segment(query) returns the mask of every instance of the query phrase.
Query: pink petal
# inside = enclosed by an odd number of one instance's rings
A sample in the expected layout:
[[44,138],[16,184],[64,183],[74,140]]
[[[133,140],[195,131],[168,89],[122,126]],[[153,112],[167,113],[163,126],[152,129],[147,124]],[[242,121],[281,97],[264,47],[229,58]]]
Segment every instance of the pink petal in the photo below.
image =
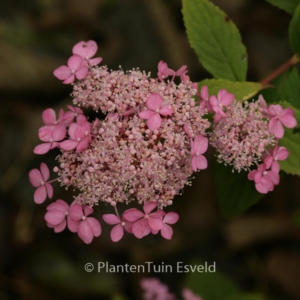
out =
[[47,194],[49,199],[52,199],[53,195],[53,188],[51,184],[47,183],[45,183],[46,191],[47,189]]
[[64,80],[63,83],[64,84],[68,84],[73,83],[75,79],[75,75],[71,75],[71,76]]
[[64,150],[69,151],[75,149],[77,147],[78,143],[77,141],[67,140],[64,141],[60,143],[60,148],[62,148]]
[[50,210],[52,211],[49,211],[45,214],[44,218],[46,221],[48,223],[55,226],[61,223],[66,217],[66,213],[59,210]]
[[269,169],[271,166],[273,162],[274,161],[273,156],[270,155],[268,156],[264,159],[264,164],[265,164],[267,169]]
[[57,210],[58,210],[65,213],[65,212],[69,210],[68,209],[69,207],[67,203],[61,200],[57,200],[57,201],[52,203],[48,205],[46,209],[48,210],[46,211]]
[[193,150],[197,153],[201,154],[205,153],[208,147],[208,138],[204,137],[201,135],[200,135],[196,137],[193,144]]
[[223,106],[227,106],[231,104],[232,103],[234,99],[234,95],[230,93],[229,93],[225,90],[223,89],[218,92],[218,95],[219,103],[223,105]]
[[162,99],[161,96],[155,93],[153,94],[151,94],[148,99],[146,105],[147,103],[147,107],[152,110],[155,111],[158,109],[160,109],[162,103]]
[[47,108],[49,109],[44,110],[42,114],[42,119],[45,125],[50,125],[54,124],[54,123],[56,120],[56,115],[55,111],[51,108]]
[[45,154],[49,151],[51,147],[51,143],[42,143],[44,144],[40,144],[35,147],[33,151],[36,154],[40,155]]
[[75,117],[74,112],[70,111],[66,111],[68,112],[65,112],[63,118],[64,124],[68,126],[70,124],[73,122],[74,118]]
[[80,239],[81,239],[85,242],[83,243],[89,244],[91,243],[94,237],[93,232],[91,227],[87,221],[87,220],[80,222],[78,229],[78,232],[77,232]]
[[157,129],[161,126],[162,120],[159,114],[160,113],[155,113],[154,115],[147,120],[147,125],[149,129],[153,131]]
[[128,221],[125,221],[125,223],[124,228],[126,232],[131,233],[132,233],[132,227],[133,223]]
[[77,221],[81,220],[84,215],[83,216],[83,211],[81,206],[78,204],[74,204],[76,205],[71,205],[69,211],[69,216],[73,221]]
[[80,126],[80,125],[76,123],[72,123],[69,127],[68,133],[71,138],[71,139],[76,140],[77,136],[76,138],[75,133]]
[[102,229],[100,223],[96,218],[92,217],[88,217],[86,220],[86,221],[90,226],[92,230],[93,235],[96,237],[100,236],[102,232]]
[[196,172],[197,172],[197,163],[196,158],[194,155],[192,158],[192,163],[191,163],[193,171]]
[[55,141],[59,141],[63,140],[66,136],[66,127],[62,125],[57,125],[54,130],[53,133],[53,140]]
[[147,219],[143,219],[134,223],[132,227],[132,231],[135,236],[140,239],[147,235],[151,232],[150,225],[149,227],[148,221]]
[[116,215],[112,214],[106,214],[102,216],[104,221],[108,224],[113,225],[115,225],[121,223],[121,221]]
[[262,108],[267,109],[267,104],[263,96],[261,95],[260,94],[258,100],[259,98],[259,102]]
[[177,70],[175,74],[177,75],[175,76],[181,76],[187,73],[188,71],[187,72],[187,67],[188,66],[184,65],[179,69]]
[[278,161],[273,161],[271,168],[271,171],[277,173],[279,173],[280,169],[280,165],[279,165]]
[[207,87],[206,85],[201,88],[200,96],[202,100],[208,101],[209,100],[208,85]]
[[30,182],[34,187],[38,187],[41,186],[41,182],[44,181],[41,173],[38,169],[32,169],[29,173],[29,178]]
[[145,213],[145,214],[149,215],[148,214],[157,207],[157,203],[158,202],[151,201],[147,202],[145,205],[144,203],[143,209]]
[[82,62],[83,60],[81,56],[74,54],[76,55],[72,55],[69,59],[67,65],[68,63],[68,67],[72,70],[70,71],[75,71],[79,70],[80,66],[81,68]]
[[88,136],[87,136],[81,140],[78,144],[77,149],[76,147],[76,152],[80,152],[87,148],[89,145],[90,141]]
[[48,179],[50,178],[50,173],[49,169],[45,163],[41,163],[40,168],[42,176],[45,182],[49,180]]
[[61,223],[55,226],[54,227],[54,232],[57,233],[62,232],[66,227],[66,219],[64,219]]
[[66,66],[60,66],[59,68],[55,69],[53,73],[55,77],[59,79],[60,80],[66,80],[68,78],[72,75],[72,71]]
[[82,58],[87,59],[88,59],[95,55],[97,51],[98,47],[96,42],[92,40],[90,40],[87,42],[81,41],[74,46],[72,50],[73,54],[76,54],[81,56]]
[[166,214],[163,210],[159,209],[158,210],[149,214],[149,217],[157,219],[162,219],[165,215]]
[[41,141],[45,142],[49,142],[53,135],[53,131],[50,129],[46,127],[41,127],[43,128],[40,128],[38,132],[39,138]]
[[164,236],[164,238],[169,240],[171,239],[173,234],[173,230],[172,227],[166,224],[165,223],[162,229],[161,230],[161,234],[163,238]]
[[198,155],[200,156],[195,156],[196,163],[197,169],[202,170],[206,169],[208,165],[207,160],[203,155]]
[[99,57],[97,58],[89,59],[89,64],[92,66],[99,65],[97,64],[101,63],[102,59],[102,57]]
[[81,221],[73,221],[68,215],[67,222],[68,228],[70,231],[76,233],[74,232],[78,232],[79,224],[80,226]]
[[151,229],[156,230],[154,231],[158,230],[161,230],[163,228],[164,224],[164,222],[160,219],[149,217],[148,219],[148,223]]
[[124,229],[122,225],[121,224],[117,224],[119,225],[114,226],[111,231],[110,235],[111,239],[113,242],[117,242],[122,239],[122,238],[124,234]]
[[262,177],[260,182],[255,184],[257,191],[263,194],[269,193],[268,192],[273,190],[274,187],[272,181],[267,177]]
[[272,118],[269,123],[269,131],[274,134],[275,137],[278,138],[282,138],[284,134],[284,129],[281,123],[278,119],[274,118]]
[[248,179],[250,180],[254,180],[255,173],[258,171],[254,170],[248,173]]
[[75,74],[75,75],[78,80],[80,80],[86,77],[88,73],[88,69],[89,71],[88,67],[84,66],[80,68]]
[[279,160],[285,160],[287,159],[289,155],[289,151],[284,147],[279,147],[277,152],[275,156],[273,157],[276,158]]
[[148,119],[152,117],[156,114],[157,114],[156,112],[148,110],[144,111],[143,111],[139,113],[139,117],[143,119]]
[[268,111],[268,113],[272,116],[276,116],[282,112],[283,108],[282,109],[281,105],[277,104],[275,105],[270,105]]
[[168,224],[174,224],[178,221],[179,217],[180,216],[176,213],[174,212],[170,212],[166,214],[164,218],[164,222]]
[[132,222],[134,222],[143,217],[144,217],[144,214],[142,212],[135,208],[132,208],[127,210],[122,214],[124,215],[122,215],[125,220]]
[[44,185],[39,187],[38,187],[35,192],[34,195],[34,200],[36,204],[40,204],[42,203],[46,200],[47,196],[47,191],[45,186]]
[[293,128],[297,126],[297,122],[295,118],[294,117],[294,111],[290,108],[286,108],[282,113],[280,117],[280,121],[288,128]]
[[267,175],[265,176],[268,176],[271,180],[274,185],[278,185],[280,181],[280,177],[278,173],[272,171],[268,171]]
[[210,100],[209,100],[211,105],[213,106],[217,106],[218,104],[218,102],[216,96],[212,95],[211,97],[210,95]]
[[91,214],[94,212],[92,211],[94,211],[92,207],[88,206],[83,206],[82,209],[83,207],[83,212],[86,217]]
[[162,107],[159,111],[160,114],[164,116],[167,116],[173,114],[174,112],[171,106],[172,105],[166,105]]

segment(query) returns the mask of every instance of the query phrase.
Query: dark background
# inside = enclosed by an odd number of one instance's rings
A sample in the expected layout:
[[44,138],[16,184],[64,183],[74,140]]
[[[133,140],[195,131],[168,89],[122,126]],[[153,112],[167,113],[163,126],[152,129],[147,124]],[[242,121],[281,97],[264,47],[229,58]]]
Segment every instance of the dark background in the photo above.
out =
[[[299,178],[285,175],[274,191],[240,217],[230,220],[223,219],[218,212],[213,167],[198,173],[192,187],[186,187],[183,196],[175,198],[173,210],[180,214],[180,221],[174,227],[174,236],[170,242],[158,236],[149,236],[141,240],[128,235],[119,243],[112,243],[109,238],[110,227],[102,222],[103,234],[87,247],[76,235],[67,231],[57,234],[47,228],[43,217],[49,200],[40,206],[33,203],[33,189],[28,180],[28,170],[38,167],[42,160],[52,167],[57,151],[42,157],[34,155],[32,150],[38,142],[37,131],[42,124],[41,112],[48,107],[59,108],[71,103],[71,87],[61,84],[52,74],[53,70],[66,62],[71,53],[72,46],[79,41],[93,39],[99,44],[98,55],[103,57],[103,63],[116,70],[120,65],[125,70],[135,67],[151,72],[156,77],[158,60],[165,60],[174,70],[186,63],[191,78],[197,82],[210,76],[199,63],[187,40],[182,19],[180,0],[27,0],[0,0],[0,198],[0,299],[109,299],[118,294],[127,295],[128,299],[142,299],[138,281],[143,277],[156,276],[169,285],[173,292],[180,293],[185,277],[181,274],[110,274],[84,271],[84,264],[90,262],[107,261],[111,264],[144,264],[145,260],[159,264],[174,264],[178,261],[189,262],[191,258],[211,262],[216,261],[217,267],[231,278],[243,291],[261,291],[271,299],[300,300],[300,230],[292,221],[294,214],[300,207]],[[237,25],[241,32],[243,41],[248,50],[249,62],[248,80],[258,81],[291,56],[288,45],[288,27],[291,16],[261,0],[214,0]],[[72,201],[72,191],[66,192],[56,184],[54,198]],[[109,209],[101,204],[95,215],[99,217]],[[213,152],[209,150],[209,164],[213,166]]]

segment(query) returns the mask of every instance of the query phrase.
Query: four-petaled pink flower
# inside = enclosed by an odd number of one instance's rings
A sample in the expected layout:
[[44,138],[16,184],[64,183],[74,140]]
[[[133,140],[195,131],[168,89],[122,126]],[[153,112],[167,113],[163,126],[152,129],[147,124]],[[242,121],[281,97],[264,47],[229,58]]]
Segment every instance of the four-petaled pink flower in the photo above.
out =
[[263,194],[267,194],[269,191],[273,191],[275,185],[279,184],[280,178],[278,173],[279,169],[278,170],[279,165],[272,165],[271,171],[270,169],[269,171],[264,163],[260,165],[259,165],[257,169],[252,171],[248,174],[248,179],[250,180],[254,180],[256,189],[259,192]]
[[173,230],[171,226],[169,226],[175,224],[178,220],[179,219],[179,215],[177,213],[173,212],[169,212],[164,216],[163,221],[164,224],[161,230],[161,234],[164,238],[169,240],[171,239],[173,234]]
[[162,218],[165,214],[162,210],[158,210],[152,213],[151,212],[157,207],[157,203],[152,201],[148,201],[143,207],[144,213],[135,208],[130,209],[126,210],[123,214],[124,219],[130,222],[134,222],[132,226],[132,232],[136,237],[140,239],[149,234],[151,230],[156,231],[161,230],[164,225]]
[[234,99],[234,95],[230,93],[228,93],[225,89],[221,89],[218,93],[217,97],[214,95],[210,96],[210,103],[212,107],[212,109],[215,113],[214,118],[214,122],[218,122],[221,118],[226,116],[225,112],[223,111],[223,107],[226,106],[230,105],[233,101]]
[[57,125],[55,126],[45,126],[40,128],[38,134],[41,141],[46,142],[36,146],[34,149],[34,153],[37,154],[43,154],[47,153],[50,149],[54,149],[58,146],[60,141],[61,141],[65,138],[66,134],[66,127],[62,125]]
[[[68,126],[73,122],[74,118],[81,118],[79,117],[83,116],[83,112],[80,108],[71,106],[72,105],[67,105],[67,106],[69,109],[69,111],[64,112],[63,117],[63,124],[67,126]],[[78,123],[79,123],[77,119],[76,121]]]
[[205,137],[201,135],[197,136],[194,141],[192,139],[191,142],[191,149],[192,163],[192,167],[195,173],[198,170],[202,170],[207,168],[207,161],[205,157],[201,154],[205,153],[208,147],[208,138]]
[[73,221],[69,216],[69,206],[65,201],[58,199],[57,201],[47,206],[47,212],[44,217],[48,227],[53,228],[56,233],[58,233],[64,230],[67,224],[69,230],[72,232],[77,232],[80,221]]
[[79,80],[85,78],[88,72],[88,67],[83,63],[84,61],[82,57],[76,54],[70,57],[67,64],[69,66],[60,66],[59,68],[55,69],[53,73],[55,77],[56,77],[60,80],[63,80],[64,85],[65,84],[69,84],[75,81],[75,77]]
[[96,53],[98,49],[97,43],[95,41],[91,40],[87,41],[88,42],[82,41],[80,42],[75,45],[72,50],[73,54],[75,54],[81,56],[85,61],[85,62],[91,66],[93,66],[99,64],[102,60],[102,58],[100,57],[91,59]]
[[45,125],[56,125],[60,124],[63,120],[64,116],[64,112],[63,109],[60,109],[59,112],[59,116],[57,120],[56,117],[56,112],[51,108],[47,108],[49,109],[44,110],[42,114],[42,119]]
[[102,231],[101,226],[98,220],[92,217],[88,217],[92,212],[93,214],[93,208],[92,208],[88,206],[82,206],[78,204],[75,204],[70,207],[69,211],[69,215],[70,219],[74,221],[78,221],[78,227],[76,231],[77,232],[79,237],[87,244],[91,243],[94,237],[96,237],[100,236]]
[[74,123],[71,124],[69,128],[68,132],[70,139],[64,141],[60,143],[60,147],[64,150],[68,151],[73,150],[76,148],[76,152],[80,152],[88,147],[88,146],[90,142],[90,129],[91,125],[88,121],[84,121],[82,124]]
[[53,195],[53,188],[50,183],[47,182],[50,177],[50,172],[46,164],[45,163],[41,163],[40,168],[40,170],[36,169],[31,170],[29,173],[29,179],[32,185],[37,188],[34,194],[34,199],[35,203],[40,204],[44,202],[46,200],[47,196],[51,199]]
[[282,138],[284,134],[284,130],[283,125],[284,125],[288,128],[293,128],[297,126],[297,122],[294,116],[294,109],[290,108],[283,109],[281,105],[277,104],[275,105],[270,105],[268,111],[269,116],[270,118],[269,127],[269,131],[274,134],[275,138]]
[[149,109],[150,110],[146,110],[139,113],[140,118],[145,119],[147,120],[147,124],[149,129],[151,130],[155,130],[159,128],[161,126],[162,120],[160,115],[165,116],[171,115],[174,112],[171,106],[172,105],[166,105],[162,107],[162,99],[160,95],[154,93],[150,95],[148,99],[146,104]]
[[276,165],[276,168],[280,168],[278,161],[278,160],[282,161],[287,159],[289,155],[289,151],[284,147],[277,146],[272,150],[271,155],[269,155],[264,159],[264,163],[265,163],[267,169],[271,168],[274,165]]
[[117,242],[122,239],[122,238],[124,234],[124,230],[128,232],[128,233],[132,233],[132,223],[123,219],[121,220],[117,215],[111,214],[107,214],[103,215],[103,218],[106,223],[111,225],[115,225],[112,229],[110,234],[112,242]]

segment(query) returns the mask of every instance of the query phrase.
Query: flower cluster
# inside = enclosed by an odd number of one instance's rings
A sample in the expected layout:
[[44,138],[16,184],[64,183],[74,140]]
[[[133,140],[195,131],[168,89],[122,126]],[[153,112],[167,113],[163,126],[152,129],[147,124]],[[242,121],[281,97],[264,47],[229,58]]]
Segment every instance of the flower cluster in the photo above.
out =
[[[256,188],[261,194],[273,190],[275,184],[279,183],[279,165],[277,161],[286,159],[289,153],[285,148],[278,146],[278,141],[284,133],[282,124],[289,128],[296,127],[293,109],[284,109],[279,105],[267,105],[262,97],[256,102],[245,103],[235,100],[234,95],[223,89],[218,92],[217,96],[210,94],[206,85],[198,93],[198,85],[190,80],[185,65],[175,72],[163,61],[159,61],[157,78],[152,78],[145,72],[136,69],[126,72],[122,70],[111,71],[105,66],[98,66],[102,58],[92,58],[97,52],[97,45],[94,41],[81,42],[74,46],[67,65],[56,69],[53,74],[65,84],[72,83],[73,89],[72,95],[74,107],[69,105],[67,111],[60,109],[57,117],[56,112],[51,108],[46,109],[42,114],[43,125],[38,132],[41,143],[34,148],[34,154],[42,155],[55,148],[60,148],[56,166],[52,169],[58,177],[49,181],[50,175],[48,167],[42,162],[40,169],[30,170],[29,177],[31,184],[36,188],[34,199],[39,205],[53,196],[52,182],[57,181],[66,189],[71,188],[80,192],[70,206],[62,200],[58,200],[47,207],[46,222],[56,232],[60,232],[67,226],[70,231],[75,232],[86,243],[90,243],[93,239],[101,234],[101,226],[98,220],[90,216],[94,206],[102,202],[109,204],[114,208],[116,214],[106,214],[102,217],[106,223],[114,226],[111,232],[112,241],[119,241],[123,236],[125,231],[139,238],[160,232],[165,239],[171,239],[173,231],[170,225],[175,224],[179,217],[177,213],[164,211],[165,207],[171,205],[174,197],[180,193],[186,184],[190,184],[193,172],[206,169],[208,164],[204,155],[208,148],[209,142],[217,151],[218,161],[231,165],[236,171],[246,170],[250,172],[248,178],[255,181]],[[143,206],[143,213],[135,208],[128,209],[120,216],[117,208],[119,204],[135,202]],[[85,116],[82,108],[91,108],[97,112],[101,111],[101,115],[92,120]],[[208,114],[213,114],[213,123],[209,122]],[[257,170],[251,170],[253,166],[258,166]]]
[[[169,292],[169,290],[168,286],[160,282],[160,280],[156,278],[145,278],[141,280],[140,285],[144,292],[143,296],[143,300],[175,300],[177,299],[175,295]],[[182,296],[184,300],[201,300],[203,299],[199,296],[193,293],[190,289],[186,288],[185,287],[182,291]]]
[[[121,239],[125,230],[139,238],[160,232],[164,238],[171,239],[173,232],[170,224],[176,223],[179,217],[175,212],[164,213],[163,209],[171,204],[175,195],[180,194],[184,186],[190,182],[193,171],[203,170],[208,166],[204,154],[209,146],[205,131],[210,127],[210,123],[204,116],[207,112],[199,110],[194,98],[197,92],[197,84],[190,82],[185,65],[177,71],[172,71],[162,60],[158,65],[158,78],[154,79],[148,74],[137,69],[126,72],[121,70],[111,71],[105,66],[96,66],[102,58],[90,59],[96,54],[97,46],[93,41],[79,43],[73,47],[73,54],[68,62],[68,66],[62,66],[54,71],[54,75],[65,83],[74,82],[75,78],[80,79],[73,84],[73,103],[79,107],[68,106],[67,112],[61,109],[57,118],[54,109],[48,108],[42,113],[43,124],[38,133],[42,143],[35,147],[34,153],[41,155],[54,148],[58,148],[62,151],[57,157],[58,164],[52,169],[58,177],[50,182],[57,181],[63,186],[81,191],[69,208],[64,206],[64,212],[67,217],[62,219],[62,212],[59,208],[53,210],[51,204],[45,217],[48,225],[58,232],[65,228],[67,223],[70,231],[76,232],[84,242],[90,243],[93,237],[101,235],[100,224],[96,225],[96,219],[87,216],[93,212],[87,209],[96,206],[100,201],[110,204],[115,210],[116,214],[107,214],[103,216],[105,222],[114,226],[111,233],[111,240],[116,241]],[[30,171],[30,181],[38,189],[35,196],[36,203],[43,203],[47,196],[52,197],[48,174],[41,176],[39,170]],[[135,208],[127,209],[120,218],[117,207],[119,203],[129,203],[135,201],[143,205],[144,213]],[[105,113],[105,118],[97,118],[92,121],[87,118],[80,107],[93,109]],[[83,212],[75,216],[72,212],[74,205]],[[68,225],[80,221],[83,225]],[[175,77],[179,77],[179,83],[174,83]]]

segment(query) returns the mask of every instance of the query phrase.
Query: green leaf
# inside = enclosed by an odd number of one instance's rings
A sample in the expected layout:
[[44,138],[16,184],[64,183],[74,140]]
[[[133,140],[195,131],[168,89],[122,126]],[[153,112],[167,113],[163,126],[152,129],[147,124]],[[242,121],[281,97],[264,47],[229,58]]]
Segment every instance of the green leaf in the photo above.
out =
[[221,215],[226,218],[231,218],[237,216],[241,214],[245,211],[251,206],[259,201],[263,196],[263,195],[257,192],[253,181],[248,180],[247,176],[247,172],[244,171],[232,173],[232,167],[215,162],[215,173],[216,189],[218,198],[218,202]]
[[212,94],[217,95],[218,91],[221,89],[225,89],[229,92],[234,94],[236,99],[245,101],[251,98],[261,90],[263,89],[263,88],[262,84],[254,82],[233,82],[228,80],[222,79],[206,79],[198,83],[199,89],[199,90],[203,87],[201,86],[207,85],[209,89],[209,94]]
[[224,299],[226,300],[263,300],[265,299],[263,295],[261,294],[254,293],[256,294],[254,294],[250,293],[252,294],[246,293],[239,293],[241,294],[237,294],[229,297],[229,298]]
[[[238,293],[239,291],[238,289],[232,280],[218,271],[216,266],[216,273],[212,273],[204,272],[206,273],[189,272],[187,276],[186,281],[184,286],[192,290],[196,294],[200,295],[203,300],[216,300],[225,299],[225,298]],[[194,266],[197,265],[202,265],[204,264],[198,261],[194,261],[190,264]]]
[[293,129],[285,129],[285,133],[284,137],[279,140],[279,145],[282,146],[286,147],[290,153],[289,157],[285,161],[281,161],[279,162],[280,164],[281,170],[285,171],[288,174],[296,175],[300,176],[300,133],[293,133]]
[[241,37],[239,32],[235,25],[226,14],[208,0],[183,0],[183,15],[189,41],[196,53],[202,66],[215,77],[218,78],[228,79],[234,81],[243,81],[246,79],[247,65],[247,55],[246,50],[241,41]]
[[296,9],[293,15],[293,17],[290,23],[289,30],[289,39],[290,47],[293,53],[299,53],[300,51],[300,4],[299,4]]
[[288,71],[284,73],[271,83],[275,86],[274,87],[263,91],[262,92],[267,102],[270,103],[277,102],[281,100],[285,100],[291,104],[296,108],[300,109],[300,80],[298,71],[295,66]]
[[293,14],[297,6],[300,2],[300,0],[268,0],[266,1],[278,7],[281,9],[282,9],[291,14]]

